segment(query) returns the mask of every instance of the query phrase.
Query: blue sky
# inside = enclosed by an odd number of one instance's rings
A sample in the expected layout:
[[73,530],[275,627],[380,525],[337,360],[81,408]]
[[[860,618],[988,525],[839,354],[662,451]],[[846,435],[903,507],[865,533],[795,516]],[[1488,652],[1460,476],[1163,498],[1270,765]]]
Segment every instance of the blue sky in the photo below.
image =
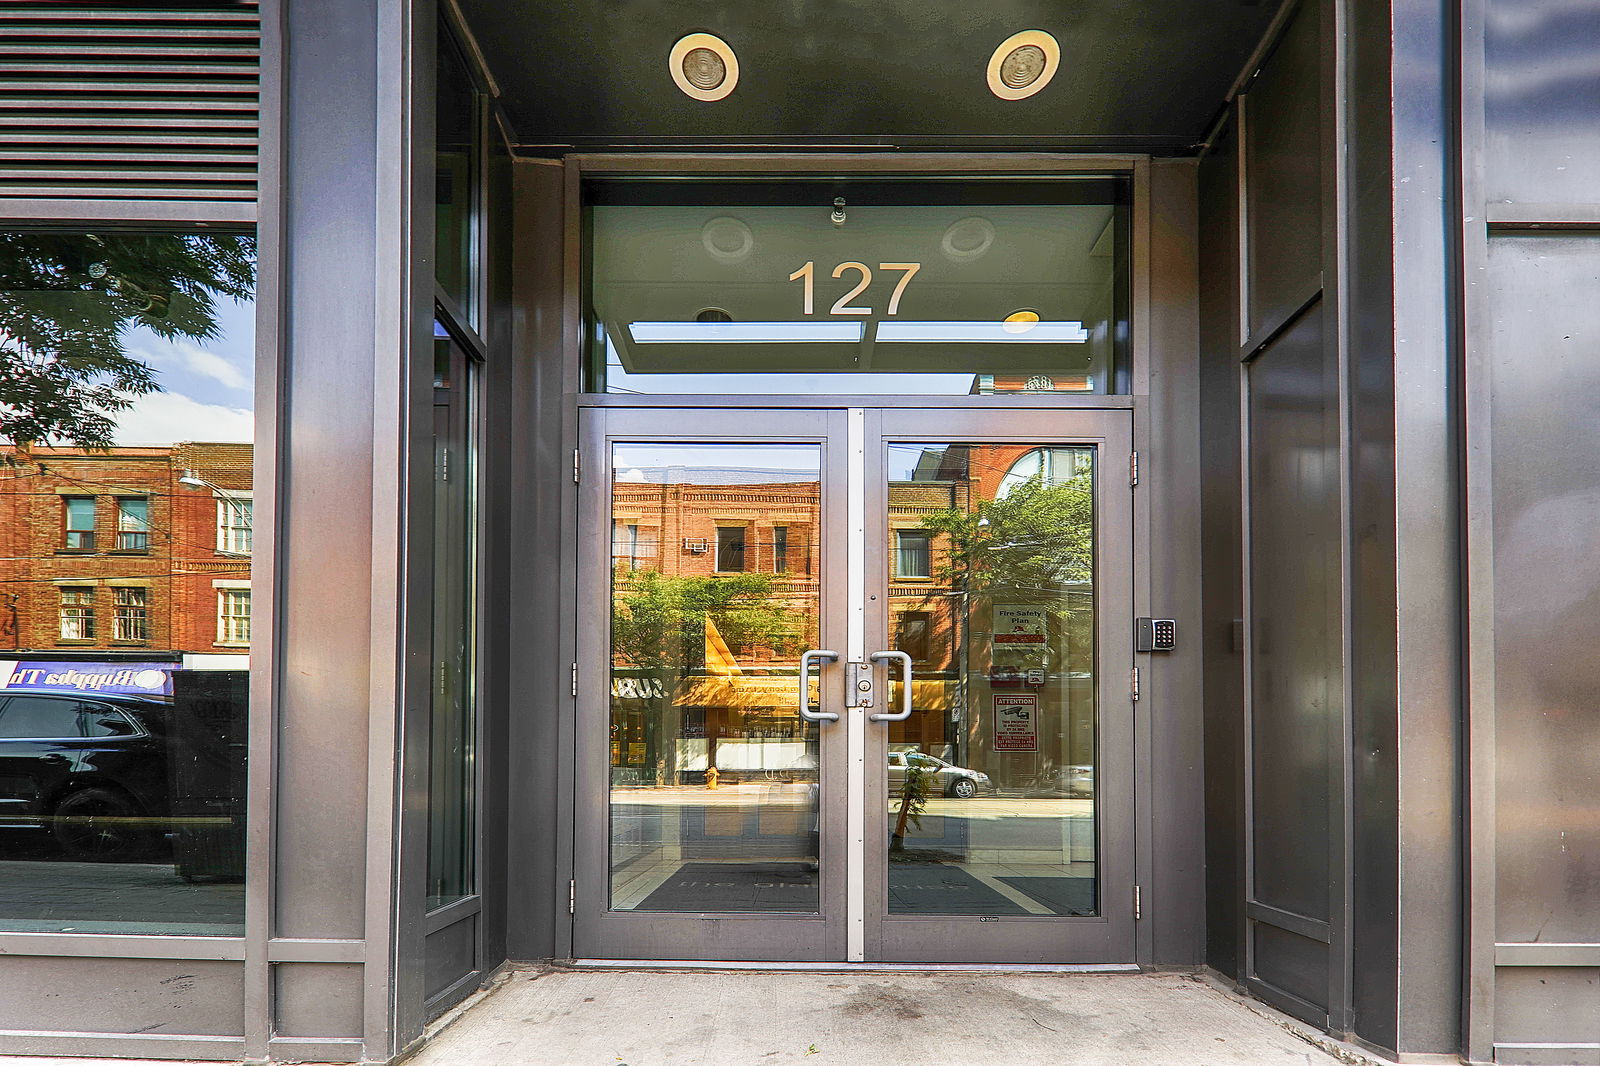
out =
[[119,414],[116,442],[123,445],[169,444],[180,441],[250,442],[253,438],[254,303],[236,303],[223,297],[215,309],[222,336],[202,344],[185,339],[166,341],[140,326],[126,329],[122,338],[127,354],[148,363],[163,391],[136,399],[134,407]]

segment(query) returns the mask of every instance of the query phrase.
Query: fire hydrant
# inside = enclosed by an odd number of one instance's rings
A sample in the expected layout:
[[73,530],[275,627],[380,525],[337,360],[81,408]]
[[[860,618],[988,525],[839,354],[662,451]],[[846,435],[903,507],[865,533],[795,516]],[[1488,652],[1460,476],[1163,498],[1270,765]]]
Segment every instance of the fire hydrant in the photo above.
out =
[[713,765],[706,770],[706,788],[709,790],[715,790],[719,788],[718,783],[719,773]]

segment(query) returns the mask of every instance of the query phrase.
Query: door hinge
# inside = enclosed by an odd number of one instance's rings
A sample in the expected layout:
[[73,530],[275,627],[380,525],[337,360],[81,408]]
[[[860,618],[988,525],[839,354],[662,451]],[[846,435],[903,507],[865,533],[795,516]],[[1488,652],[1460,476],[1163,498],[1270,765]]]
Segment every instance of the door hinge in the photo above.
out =
[[580,453],[579,449],[573,449],[572,476],[574,483],[580,483],[581,475],[581,470]]
[[574,661],[571,665],[571,695],[578,696],[578,664]]
[[569,915],[575,914],[575,878],[569,881]]
[[1142,919],[1142,910],[1141,887],[1137,884],[1133,886],[1133,916],[1136,921]]
[[1134,667],[1131,672],[1130,677],[1130,697],[1132,701],[1137,702],[1140,698],[1140,671],[1138,667]]
[[1139,480],[1139,454],[1136,450],[1130,454],[1129,469],[1129,480],[1130,488],[1138,486]]

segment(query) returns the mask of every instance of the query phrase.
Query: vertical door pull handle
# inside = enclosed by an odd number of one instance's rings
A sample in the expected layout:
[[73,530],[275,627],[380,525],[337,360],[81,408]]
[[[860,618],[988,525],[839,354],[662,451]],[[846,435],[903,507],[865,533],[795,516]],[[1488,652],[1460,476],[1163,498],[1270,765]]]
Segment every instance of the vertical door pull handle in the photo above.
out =
[[870,654],[869,659],[874,662],[898,660],[903,670],[902,699],[901,711],[894,713],[875,713],[868,716],[872,721],[901,721],[909,718],[912,713],[912,660],[908,653],[901,651],[880,651]]
[[800,716],[805,720],[817,722],[836,721],[840,717],[837,712],[815,711],[810,710],[809,691],[810,667],[812,661],[825,662],[837,661],[839,657],[837,652],[826,650],[809,650],[802,653],[799,660],[798,709]]

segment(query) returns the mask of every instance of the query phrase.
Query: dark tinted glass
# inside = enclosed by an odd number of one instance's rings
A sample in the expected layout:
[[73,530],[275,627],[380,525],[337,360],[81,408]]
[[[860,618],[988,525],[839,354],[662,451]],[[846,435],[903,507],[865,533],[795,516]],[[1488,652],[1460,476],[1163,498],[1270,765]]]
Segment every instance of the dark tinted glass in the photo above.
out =
[[81,705],[76,700],[64,699],[16,697],[6,702],[4,709],[0,714],[0,739],[35,738],[76,738],[82,736],[79,725],[79,710]]
[[1114,178],[1087,178],[1013,185],[847,181],[832,183],[774,181],[761,185],[612,182],[591,186],[587,211],[590,257],[589,392],[942,394],[1101,393],[1125,391],[1128,234],[1125,184]]
[[453,299],[472,322],[475,318],[472,293],[474,191],[477,175],[475,155],[476,103],[474,86],[459,51],[446,29],[439,27],[436,115],[436,195],[435,199],[436,279],[443,290]]

